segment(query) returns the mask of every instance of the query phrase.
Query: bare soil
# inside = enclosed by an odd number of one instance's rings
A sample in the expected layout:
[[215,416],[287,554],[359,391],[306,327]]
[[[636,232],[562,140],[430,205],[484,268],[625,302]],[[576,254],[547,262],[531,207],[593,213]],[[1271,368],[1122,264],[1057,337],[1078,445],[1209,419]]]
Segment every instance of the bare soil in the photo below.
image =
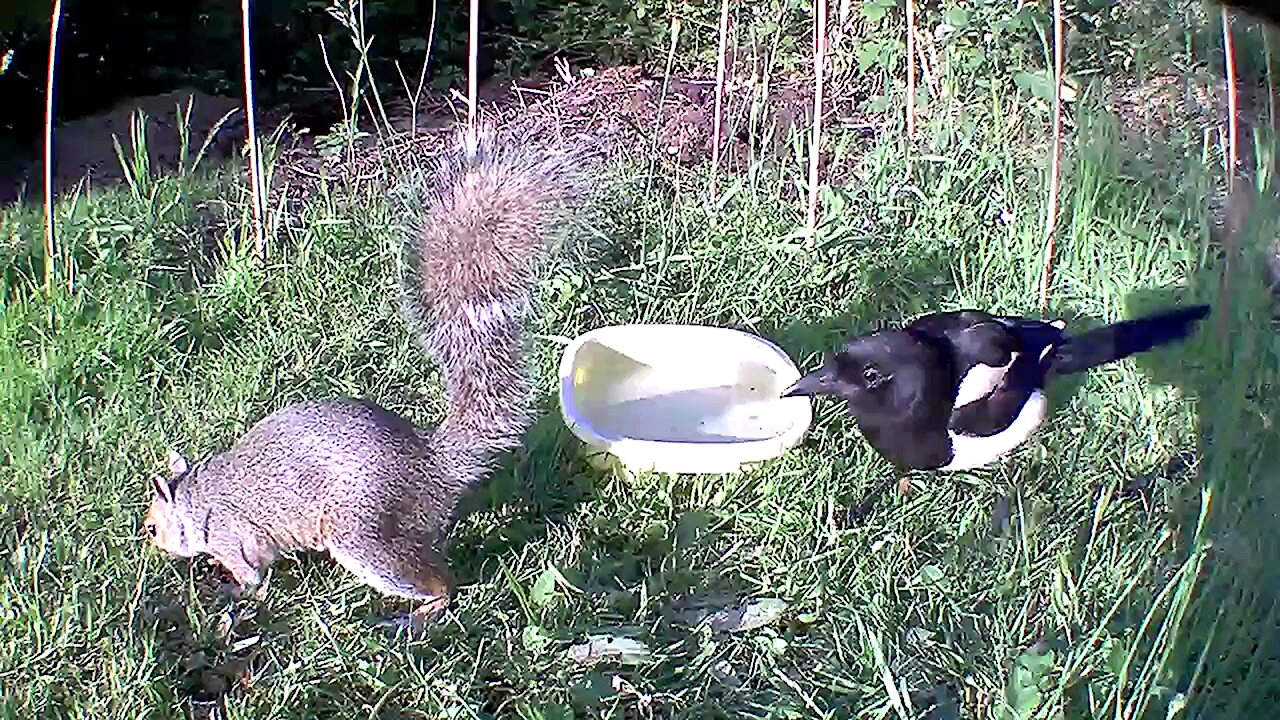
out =
[[[508,120],[552,121],[554,127],[586,136],[611,153],[657,153],[668,162],[698,164],[711,156],[715,109],[714,77],[673,77],[666,83],[633,65],[578,72],[569,79],[528,78],[515,82],[493,83],[480,90],[482,112]],[[179,129],[185,123],[191,128],[185,156],[192,159],[209,139],[204,161],[217,161],[242,152],[245,122],[239,98],[210,95],[185,88],[163,94],[123,100],[110,110],[57,125],[54,136],[54,193],[60,195],[84,182],[98,188],[124,180],[115,145],[118,140],[127,157],[131,151],[130,129],[135,111],[146,115],[146,151],[152,172],[175,172],[184,151]],[[278,181],[368,173],[384,152],[430,152],[446,130],[465,117],[465,102],[444,93],[428,92],[414,108],[406,100],[386,107],[391,131],[373,122],[360,122],[367,135],[358,141],[354,153],[327,152],[316,138],[328,128],[295,128],[282,135]],[[812,113],[812,91],[803,80],[776,80],[765,93],[738,79],[727,82],[721,137],[722,165],[729,170],[748,161],[748,147],[758,153],[779,153],[789,129],[807,127]],[[39,201],[42,146],[35,142],[25,158],[0,171],[0,201],[9,203],[22,199]],[[855,122],[859,93],[831,89],[827,122]],[[289,120],[289,108],[277,108],[256,117],[260,136],[267,136]],[[749,116],[752,99],[766,97],[753,125]]]
[[[236,138],[244,135],[239,99],[213,96],[189,89],[178,89],[165,94],[125,99],[107,111],[60,124],[54,130],[54,170],[52,180],[54,193],[59,196],[83,182],[93,186],[108,185],[121,181],[124,176],[116,151],[116,141],[127,158],[132,155],[131,127],[134,113],[139,111],[147,117],[145,141],[150,166],[154,171],[171,172],[177,169],[182,146],[178,130],[183,119],[192,130],[187,145],[192,158],[209,138],[211,142],[205,158],[215,160],[228,158],[237,148]],[[41,140],[32,146],[26,156],[13,159],[0,175],[0,202],[10,203],[23,199],[38,202],[40,195],[43,144]],[[212,132],[223,115],[229,116],[217,133]]]
[[[698,165],[712,157],[715,131],[715,79],[710,75],[662,78],[633,65],[592,69],[572,69],[561,74],[485,84],[480,91],[481,111],[504,122],[525,121],[582,138],[609,154],[648,158],[679,165]],[[184,88],[164,94],[124,100],[106,112],[63,123],[55,131],[53,190],[58,196],[83,184],[101,188],[124,180],[115,142],[128,158],[132,154],[131,123],[135,112],[145,113],[147,159],[153,173],[175,172],[184,157],[188,166],[206,143],[203,162],[217,162],[244,151],[245,121],[239,98],[215,96]],[[415,106],[406,100],[386,105],[386,124],[363,119],[359,127],[364,133],[350,152],[320,140],[330,128],[299,128],[290,119],[290,108],[269,109],[256,119],[261,137],[281,129],[272,192],[276,199],[287,185],[292,200],[303,201],[319,179],[380,178],[389,156],[429,156],[439,148],[445,134],[465,117],[465,102],[455,94],[428,91]],[[729,69],[721,130],[721,166],[727,171],[740,169],[753,158],[779,158],[790,152],[785,142],[790,131],[811,126],[813,84],[804,77],[774,78],[765,89]],[[1221,79],[1158,74],[1141,84],[1131,82],[1114,85],[1107,96],[1136,152],[1180,128],[1207,128],[1224,134],[1227,121],[1226,84]],[[870,137],[885,131],[884,117],[865,111],[868,90],[838,77],[828,87],[824,124],[857,129]],[[0,169],[0,202],[40,201],[41,148],[36,144],[25,159]],[[1246,87],[1240,97],[1241,174],[1255,166],[1247,140],[1257,119],[1265,116],[1266,100]],[[1225,197],[1209,198],[1220,224],[1232,220]],[[185,154],[179,128],[190,127]],[[337,95],[328,101],[339,107]]]

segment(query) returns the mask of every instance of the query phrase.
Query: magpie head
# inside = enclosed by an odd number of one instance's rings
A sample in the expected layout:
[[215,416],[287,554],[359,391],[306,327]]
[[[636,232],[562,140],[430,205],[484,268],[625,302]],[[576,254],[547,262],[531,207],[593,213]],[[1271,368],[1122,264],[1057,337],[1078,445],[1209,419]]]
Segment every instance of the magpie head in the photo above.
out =
[[816,369],[804,375],[781,393],[781,397],[787,398],[792,397],[830,395],[837,395],[842,394],[836,371],[830,358]]
[[923,375],[929,368],[928,348],[907,332],[886,331],[852,338],[818,368],[803,376],[783,393],[783,397],[833,395],[841,397],[856,408],[871,411],[891,411],[896,404],[909,404],[919,388]]

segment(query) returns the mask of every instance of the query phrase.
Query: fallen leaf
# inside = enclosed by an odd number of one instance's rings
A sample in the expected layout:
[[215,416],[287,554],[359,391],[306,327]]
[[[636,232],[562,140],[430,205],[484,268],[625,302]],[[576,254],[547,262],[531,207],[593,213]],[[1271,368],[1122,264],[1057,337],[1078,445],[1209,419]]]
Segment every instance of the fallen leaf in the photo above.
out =
[[593,664],[601,662],[614,662],[631,665],[642,664],[650,660],[650,651],[646,643],[635,639],[608,635],[591,636],[586,642],[576,644],[568,649],[568,656],[575,661],[584,664]]
[[544,607],[550,603],[556,596],[556,571],[552,568],[547,568],[538,578],[534,583],[530,591],[530,600],[536,605],[540,607]]

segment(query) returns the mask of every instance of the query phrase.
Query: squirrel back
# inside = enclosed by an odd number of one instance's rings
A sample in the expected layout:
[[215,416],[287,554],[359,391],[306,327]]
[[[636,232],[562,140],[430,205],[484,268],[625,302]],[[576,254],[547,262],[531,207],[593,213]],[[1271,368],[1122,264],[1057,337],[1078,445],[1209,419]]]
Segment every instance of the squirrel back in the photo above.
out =
[[453,579],[438,547],[452,524],[460,497],[485,478],[494,455],[518,446],[529,423],[532,400],[524,345],[526,317],[539,264],[582,189],[582,153],[567,146],[537,141],[531,131],[515,134],[484,130],[470,146],[465,133],[430,166],[406,173],[396,199],[405,264],[402,301],[404,313],[421,345],[441,366],[449,410],[435,431],[423,429],[372,402],[345,398],[295,403],[262,418],[229,449],[193,464],[171,451],[169,479],[155,478],[155,493],[144,524],[155,545],[180,557],[209,553],[234,576],[240,587],[255,585],[280,552],[296,549],[327,550],[336,561],[382,593],[422,600],[420,611],[432,614],[448,603]]

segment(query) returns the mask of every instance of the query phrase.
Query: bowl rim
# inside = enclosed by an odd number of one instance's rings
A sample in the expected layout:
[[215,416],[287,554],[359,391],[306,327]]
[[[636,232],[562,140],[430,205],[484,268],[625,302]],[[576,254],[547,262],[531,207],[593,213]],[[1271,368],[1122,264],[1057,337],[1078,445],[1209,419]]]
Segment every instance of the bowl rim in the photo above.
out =
[[782,376],[794,374],[794,378],[783,377],[786,383],[799,378],[802,374],[793,360],[773,341],[751,332],[720,326],[685,323],[627,323],[600,327],[577,336],[563,348],[559,365],[559,402],[562,419],[571,432],[592,449],[613,455],[625,465],[634,469],[646,468],[671,472],[731,472],[746,464],[762,462],[780,456],[799,442],[809,430],[813,416],[811,401],[806,397],[786,398],[787,406],[795,421],[783,432],[770,438],[729,442],[668,440],[650,440],[625,436],[611,437],[602,435],[581,412],[575,398],[573,377],[580,351],[588,343],[601,338],[633,331],[732,335],[774,355],[771,367]]

